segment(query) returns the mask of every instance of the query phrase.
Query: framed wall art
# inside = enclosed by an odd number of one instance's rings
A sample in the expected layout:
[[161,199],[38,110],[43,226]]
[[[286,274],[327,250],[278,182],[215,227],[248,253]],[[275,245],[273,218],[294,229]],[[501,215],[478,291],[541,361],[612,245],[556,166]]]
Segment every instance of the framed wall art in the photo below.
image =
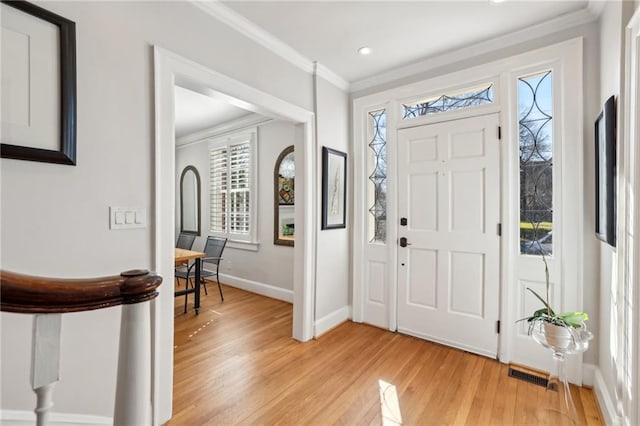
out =
[[322,176],[322,230],[333,229],[346,228],[346,187],[347,165],[347,154],[327,147],[323,147]]
[[596,213],[595,231],[598,238],[612,246],[616,247],[616,196],[615,192],[616,170],[616,114],[615,99],[612,95],[605,103],[602,111],[595,122],[595,185],[596,195],[595,199]]
[[2,32],[1,68],[2,80],[2,130],[0,134],[0,156],[6,158],[72,165],[76,165],[76,42],[74,22],[26,1],[13,1],[1,0],[0,5]]

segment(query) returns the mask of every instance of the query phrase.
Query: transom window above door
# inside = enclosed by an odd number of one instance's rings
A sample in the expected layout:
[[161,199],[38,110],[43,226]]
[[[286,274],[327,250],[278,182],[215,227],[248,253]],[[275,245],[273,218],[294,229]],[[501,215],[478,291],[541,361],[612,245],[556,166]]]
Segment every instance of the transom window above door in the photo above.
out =
[[492,104],[494,101],[494,88],[492,82],[477,86],[457,91],[450,92],[406,104],[402,103],[403,113],[403,120],[424,116],[474,107],[487,104]]

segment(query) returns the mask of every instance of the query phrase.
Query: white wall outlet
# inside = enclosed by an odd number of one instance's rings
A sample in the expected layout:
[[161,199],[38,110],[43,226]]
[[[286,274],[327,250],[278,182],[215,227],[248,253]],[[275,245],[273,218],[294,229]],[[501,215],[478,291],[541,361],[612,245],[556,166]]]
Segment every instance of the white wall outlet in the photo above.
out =
[[110,229],[114,230],[121,229],[125,229],[146,228],[147,219],[146,208],[128,207],[116,207],[112,206],[109,208],[110,212]]

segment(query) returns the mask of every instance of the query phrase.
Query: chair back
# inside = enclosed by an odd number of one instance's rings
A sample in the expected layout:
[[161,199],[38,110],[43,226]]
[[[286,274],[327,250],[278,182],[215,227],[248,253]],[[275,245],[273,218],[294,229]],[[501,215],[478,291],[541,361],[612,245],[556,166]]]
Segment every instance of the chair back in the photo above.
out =
[[195,235],[190,235],[182,233],[180,233],[176,244],[176,248],[179,248],[187,250],[191,250],[193,246],[195,239]]
[[227,242],[227,238],[223,238],[211,236],[210,235],[207,239],[204,250],[205,254],[204,262],[214,264],[218,264],[221,259],[223,251]]

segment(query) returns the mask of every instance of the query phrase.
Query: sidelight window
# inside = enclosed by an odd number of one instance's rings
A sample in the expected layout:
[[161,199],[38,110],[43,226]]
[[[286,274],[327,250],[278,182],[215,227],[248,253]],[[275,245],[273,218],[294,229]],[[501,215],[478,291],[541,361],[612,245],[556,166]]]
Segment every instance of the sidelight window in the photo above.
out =
[[367,192],[368,196],[369,213],[368,220],[368,240],[372,243],[386,243],[387,195],[387,147],[386,126],[387,114],[385,109],[378,110],[369,112],[367,124],[369,147],[367,158],[368,184]]
[[520,189],[520,254],[541,255],[551,255],[553,251],[552,233],[553,229],[553,85],[551,70],[518,79],[519,149]]

